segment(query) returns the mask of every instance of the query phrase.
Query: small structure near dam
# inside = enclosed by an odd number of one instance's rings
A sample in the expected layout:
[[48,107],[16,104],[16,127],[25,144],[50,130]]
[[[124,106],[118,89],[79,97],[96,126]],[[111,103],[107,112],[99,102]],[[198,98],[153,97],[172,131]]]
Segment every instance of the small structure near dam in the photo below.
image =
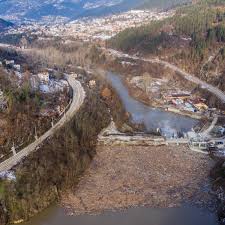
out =
[[119,132],[116,127],[114,122],[112,121],[110,125],[102,131],[99,135],[98,141],[98,145],[113,146],[121,145],[132,146],[152,146],[173,145],[177,146],[180,145],[184,145],[189,146],[190,150],[206,154],[208,154],[211,150],[216,151],[224,151],[225,156],[225,137],[211,137],[210,135],[206,136],[204,131],[203,133],[189,132],[180,138],[176,137],[172,138],[167,138],[164,136],[159,136],[143,133],[138,133],[128,134]]

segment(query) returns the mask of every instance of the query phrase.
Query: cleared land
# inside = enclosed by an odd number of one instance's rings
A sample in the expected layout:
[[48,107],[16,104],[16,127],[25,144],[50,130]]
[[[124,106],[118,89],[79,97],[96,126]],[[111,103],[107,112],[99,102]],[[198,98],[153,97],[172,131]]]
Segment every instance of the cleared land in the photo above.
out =
[[88,213],[94,214],[109,209],[119,209],[143,205],[147,205],[151,207],[173,207],[178,206],[183,203],[189,201],[193,202],[199,205],[209,206],[212,202],[212,197],[209,193],[209,182],[208,173],[214,163],[208,156],[192,152],[185,146],[132,147],[128,146],[115,146],[113,147],[98,147],[97,154],[90,167],[80,181],[77,187],[72,191],[67,192],[63,196],[63,205],[67,208],[69,213],[79,214]]

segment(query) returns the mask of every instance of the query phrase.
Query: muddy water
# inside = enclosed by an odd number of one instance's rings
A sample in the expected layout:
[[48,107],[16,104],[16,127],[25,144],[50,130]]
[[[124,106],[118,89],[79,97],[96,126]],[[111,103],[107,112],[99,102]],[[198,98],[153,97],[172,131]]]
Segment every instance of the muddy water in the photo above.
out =
[[29,222],[21,225],[218,225],[216,218],[216,216],[200,209],[193,207],[186,206],[186,207],[166,209],[137,208],[127,210],[119,212],[106,212],[100,215],[94,216],[89,215],[77,216],[66,216],[64,210],[60,208],[55,207],[45,211],[45,212],[33,219]]
[[156,131],[158,127],[161,129],[163,134],[170,137],[175,135],[175,136],[179,133],[185,133],[191,130],[198,122],[197,120],[191,118],[176,114],[168,112],[158,109],[147,106],[131,97],[129,94],[128,90],[123,83],[119,75],[111,72],[108,72],[106,77],[111,83],[118,93],[126,109],[132,116],[133,122],[138,123],[143,123],[148,131]]

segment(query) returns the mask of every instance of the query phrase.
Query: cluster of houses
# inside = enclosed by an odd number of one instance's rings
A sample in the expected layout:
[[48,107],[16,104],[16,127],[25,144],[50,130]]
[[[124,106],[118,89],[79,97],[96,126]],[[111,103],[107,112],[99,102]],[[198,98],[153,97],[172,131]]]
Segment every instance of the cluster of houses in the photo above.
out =
[[219,126],[214,129],[218,129],[218,133],[217,136],[212,137],[211,135],[207,136],[204,135],[200,133],[190,132],[188,132],[189,144],[190,149],[195,150],[206,152],[222,152],[225,156],[225,137],[224,139],[225,132],[225,128],[221,126]]
[[46,93],[50,94],[51,93],[53,94],[57,92],[68,92],[69,88],[69,85],[67,81],[63,79],[56,79],[54,74],[54,70],[49,70],[47,71],[46,71],[39,73],[35,76],[36,80],[36,84],[37,82],[39,86],[39,89],[42,93]]
[[[174,13],[174,11],[160,12],[156,11],[142,10],[131,10],[131,11],[120,13],[115,15],[111,15],[99,18],[98,16],[93,18],[87,17],[69,22],[64,22],[59,20],[54,24],[47,25],[45,24],[34,22],[27,23],[17,27],[13,27],[7,32],[10,34],[18,34],[29,33],[34,36],[38,36],[40,40],[43,37],[72,37],[85,42],[94,41],[100,43],[105,43],[105,41],[118,33],[124,29],[139,26],[144,24],[149,23],[149,21],[161,20],[168,17],[172,16]],[[28,46],[25,36],[20,43],[21,48],[25,48]]]
[[206,99],[201,98],[197,96],[194,96],[191,92],[187,91],[180,90],[179,88],[173,87],[168,87],[168,80],[166,79],[160,79],[152,78],[149,74],[145,74],[142,76],[131,77],[133,78],[129,82],[136,87],[137,87],[144,91],[148,95],[150,99],[154,99],[161,105],[166,108],[166,110],[179,113],[180,112],[195,113],[199,115],[200,116],[203,114],[209,114],[209,112],[213,109],[210,109],[208,105],[206,103]]
[[[42,109],[41,108],[40,114],[43,116],[50,116],[54,115],[59,114],[64,110],[66,102],[66,98],[67,94],[69,91],[69,86],[68,82],[64,79],[60,79],[64,76],[59,76],[59,79],[58,76],[58,71],[57,71],[50,69],[46,69],[45,71],[37,73],[38,74],[33,74],[29,72],[24,72],[22,66],[18,64],[16,64],[14,60],[4,60],[0,62],[0,66],[2,66],[7,71],[10,76],[13,74],[16,75],[11,77],[13,78],[14,76],[13,82],[16,78],[16,81],[19,88],[23,82],[23,78],[29,79],[30,86],[33,91],[38,91],[42,93],[42,94],[49,95],[49,94],[58,96],[58,101],[57,105],[51,104],[50,105],[52,106],[47,106],[48,104]],[[7,100],[4,96],[2,91],[0,91],[0,111],[5,110],[7,107]]]
[[[72,34],[78,39],[85,41],[95,41],[100,43],[100,44],[105,42],[105,40],[109,39],[117,34],[124,29],[139,26],[145,24],[150,22],[148,21],[159,20],[173,15],[173,11],[167,12],[157,12],[145,10],[132,10],[130,11],[115,15],[112,15],[100,18],[96,18],[90,19],[90,18],[73,21],[67,24],[64,28],[64,34]],[[59,33],[58,29],[54,34]]]
[[12,69],[16,71],[21,72],[21,65],[17,64],[16,65],[14,60],[2,60],[4,61],[0,61],[0,65],[5,67],[7,69]]
[[[54,93],[58,92],[67,91],[69,87],[68,83],[66,80],[60,79],[56,79],[55,75],[55,71],[50,69],[45,69],[47,70],[36,74],[33,74],[29,73],[30,84],[31,84],[32,89],[36,90],[37,91],[38,90],[43,93]],[[2,66],[9,71],[14,73],[18,78],[21,81],[24,76],[24,72],[21,65],[20,64],[16,64],[14,60],[4,60],[1,62],[0,60],[0,66]],[[20,83],[19,81],[18,84]]]
[[207,104],[206,105],[206,100],[201,98],[195,97],[194,98],[190,92],[183,92],[179,91],[181,92],[176,92],[168,94],[163,94],[163,96],[162,96],[164,101],[167,105],[171,105],[174,107],[175,107],[180,110],[191,112],[198,112],[202,113],[206,112],[209,108]]

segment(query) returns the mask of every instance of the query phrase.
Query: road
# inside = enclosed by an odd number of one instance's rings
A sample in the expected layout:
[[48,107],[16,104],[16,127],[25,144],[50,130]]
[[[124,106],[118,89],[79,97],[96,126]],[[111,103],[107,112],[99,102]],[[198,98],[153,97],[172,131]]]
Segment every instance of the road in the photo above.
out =
[[[198,85],[203,89],[205,89],[216,96],[224,103],[225,103],[225,93],[218,88],[214,86],[209,84],[206,82],[201,80],[194,75],[191,74],[168,62],[158,59],[153,58],[149,58],[139,57],[123,53],[124,52],[117,51],[113,49],[104,48],[102,47],[101,49],[117,57],[123,57],[135,60],[140,60],[146,62],[155,63],[160,64],[176,72],[182,76],[183,76],[183,78],[194,83]],[[13,49],[17,51],[26,52],[24,51],[28,51],[31,49],[21,49],[15,46],[4,44],[0,44],[0,47]]]
[[207,137],[210,133],[215,127],[218,121],[219,117],[216,115],[213,119],[213,120],[210,126],[201,134],[203,137]]
[[182,76],[187,80],[192,82],[198,85],[200,85],[200,87],[207,90],[216,96],[224,103],[225,103],[225,93],[223,92],[218,88],[214,86],[209,84],[206,82],[201,80],[195,76],[191,74],[184,71],[178,67],[168,62],[158,59],[149,59],[142,57],[132,56],[112,49],[102,49],[117,57],[122,57],[131,59],[136,60],[140,60],[146,62],[155,63],[160,64],[176,72]]
[[68,110],[58,122],[49,130],[35,141],[25,148],[17,153],[17,154],[6,160],[0,164],[0,172],[7,171],[11,169],[20,162],[25,157],[36,150],[46,139],[50,137],[58,130],[62,127],[73,118],[73,117],[79,109],[83,102],[85,98],[85,93],[83,88],[79,81],[75,80],[76,79],[72,76],[67,76],[67,79],[69,83],[73,90],[73,98],[69,109]]

